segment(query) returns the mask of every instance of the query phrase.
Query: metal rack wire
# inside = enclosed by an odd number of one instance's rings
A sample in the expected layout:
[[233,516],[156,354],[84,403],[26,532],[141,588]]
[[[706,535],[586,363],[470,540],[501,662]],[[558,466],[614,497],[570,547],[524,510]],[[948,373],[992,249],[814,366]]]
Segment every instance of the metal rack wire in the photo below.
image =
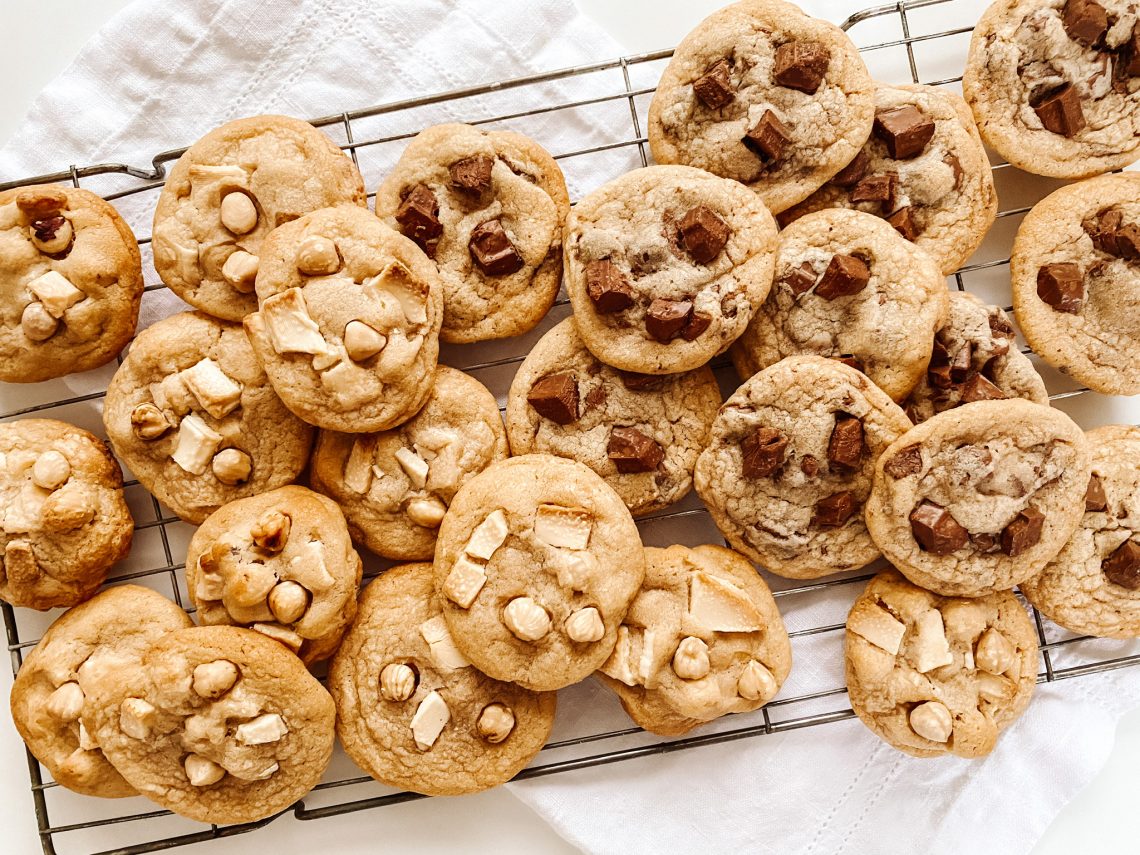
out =
[[[442,116],[471,123],[513,127],[542,139],[541,130],[560,124],[590,128],[550,145],[574,187],[574,167],[616,174],[649,162],[642,123],[657,79],[672,51],[663,50],[329,115],[312,121],[336,139],[374,186],[407,138]],[[554,738],[519,778],[528,778],[841,721],[852,717],[838,664],[833,672],[812,682],[797,682],[796,670],[777,699],[756,713],[727,717],[681,739],[663,740],[629,725],[611,702],[609,718],[556,730]],[[43,852],[55,853],[79,832],[107,830],[113,853],[144,853],[250,832],[275,820],[223,827],[191,823],[163,810],[135,811],[142,801],[113,802],[77,797],[55,784],[29,752],[28,771]],[[944,29],[948,0],[904,0],[854,13],[842,25],[858,43],[863,31],[874,30],[874,41],[859,46],[875,78],[952,87],[959,82],[971,26]],[[844,614],[869,572],[804,585],[768,576],[790,627],[796,657],[829,657],[840,663]],[[1008,306],[1007,252],[1018,217],[1054,186],[998,162],[994,167],[1000,197],[1018,203],[1002,209],[990,238],[970,263],[952,276],[952,286]],[[136,542],[149,541],[150,560],[128,562],[108,583],[131,581],[157,588],[185,606],[181,555],[190,529],[130,479],[126,491],[136,519]],[[155,154],[148,168],[116,163],[76,166],[55,173],[1,183],[0,190],[29,183],[65,182],[95,190],[123,207],[134,205],[136,223],[149,222],[157,190],[182,149]],[[1041,647],[1039,682],[1053,682],[1140,664],[1136,646],[1072,635],[1033,612]],[[381,787],[339,755],[317,790],[285,812],[309,821],[423,797]],[[443,349],[442,360],[475,375],[503,400],[516,366],[536,338],[570,311],[563,296],[542,327],[522,340]],[[13,408],[11,390],[0,388],[0,421],[36,414],[62,418],[102,433],[98,412],[106,380],[81,395],[59,382],[45,384]],[[700,503],[691,497],[676,507],[639,522],[645,542],[665,544],[673,539],[675,523],[684,520],[699,542],[720,539]],[[0,603],[14,673],[52,618],[12,607]],[[1099,412],[1106,402],[1039,364],[1057,406],[1078,410],[1095,400]],[[713,365],[726,389],[735,383],[724,360]],[[145,299],[164,296],[162,283],[148,280]],[[366,563],[366,579],[376,575],[383,562]],[[590,692],[589,683],[566,691]],[[141,238],[145,258],[150,238]]]

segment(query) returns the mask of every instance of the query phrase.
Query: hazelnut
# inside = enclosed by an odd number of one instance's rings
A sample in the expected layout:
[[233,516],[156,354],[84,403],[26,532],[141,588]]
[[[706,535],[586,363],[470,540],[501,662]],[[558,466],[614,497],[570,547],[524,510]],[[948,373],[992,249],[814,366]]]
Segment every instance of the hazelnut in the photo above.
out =
[[359,320],[352,320],[346,325],[343,338],[346,351],[351,359],[356,362],[362,362],[374,356],[384,348],[387,342],[387,338],[375,329]]
[[752,660],[744,668],[738,680],[737,691],[740,696],[748,700],[762,700],[766,702],[774,696],[779,688],[775,679],[770,670],[756,660]]
[[46,499],[42,508],[42,516],[45,530],[57,532],[72,531],[85,525],[94,517],[96,500],[91,494],[91,490],[79,485],[74,481],[55,491]]
[[47,699],[47,711],[54,717],[64,722],[71,722],[77,720],[81,714],[85,698],[83,691],[75,681],[63,683]]
[[427,528],[438,528],[444,517],[447,509],[441,501],[434,497],[424,499],[416,499],[409,503],[407,510],[408,517],[416,524]]
[[34,220],[31,225],[31,242],[39,251],[49,255],[57,255],[64,252],[71,246],[74,235],[73,224],[59,212],[53,215]]
[[135,435],[144,440],[150,441],[158,438],[165,434],[171,427],[164,414],[154,403],[142,403],[133,409],[131,415],[131,422]]
[[311,276],[331,275],[341,268],[341,259],[336,243],[331,239],[317,235],[310,235],[302,240],[297,249],[295,257],[296,266],[300,273]]
[[235,486],[248,481],[252,470],[252,461],[248,454],[235,448],[226,448],[217,453],[212,459],[212,471],[216,478],[222,483],[229,486]]
[[573,641],[583,643],[599,641],[605,635],[605,628],[598,609],[594,607],[587,607],[573,612],[566,620],[564,625],[567,636]]
[[672,665],[674,671],[680,679],[693,680],[702,678],[710,672],[710,664],[707,645],[703,640],[689,635],[681,641],[674,655]]
[[259,257],[243,250],[237,250],[230,254],[223,265],[221,272],[223,279],[235,289],[241,293],[253,293],[255,281],[259,268]]
[[308,607],[310,600],[309,592],[299,583],[292,581],[284,581],[274,587],[268,597],[268,607],[277,621],[286,625],[295,623],[304,615]]
[[220,659],[200,664],[194,668],[192,685],[195,693],[204,698],[212,700],[219,698],[233,687],[240,674],[238,667],[232,661]]
[[516,720],[514,715],[510,708],[500,703],[492,703],[483,709],[477,722],[477,730],[480,736],[491,744],[497,744],[503,742],[513,730]]
[[222,198],[220,206],[220,216],[221,224],[234,235],[243,235],[248,233],[256,227],[258,216],[255,204],[247,193],[240,191],[232,191]]
[[382,697],[387,700],[397,702],[404,701],[411,697],[415,690],[417,681],[416,674],[407,664],[391,663],[384,667],[380,676],[380,689]]
[[291,532],[291,518],[287,514],[275,509],[271,509],[263,514],[251,528],[250,533],[252,540],[257,547],[272,553],[280,552],[285,546]]
[[503,620],[508,629],[518,638],[525,641],[537,641],[547,634],[551,625],[551,620],[545,609],[529,597],[519,597],[512,600],[504,609]]
[[128,736],[135,739],[145,739],[149,736],[156,717],[156,708],[144,699],[130,697],[124,700],[120,707],[120,728]]
[[57,319],[51,316],[41,302],[36,301],[28,304],[24,309],[21,319],[21,326],[25,335],[29,340],[37,342],[44,341],[50,338],[57,330],[59,323]]
[[953,720],[950,712],[944,704],[936,701],[930,701],[919,705],[912,709],[909,719],[911,726],[915,733],[924,738],[933,742],[946,743],[953,733]]
[[50,450],[41,454],[36,460],[33,466],[32,473],[33,482],[38,486],[49,491],[54,491],[64,484],[71,475],[71,467],[66,457],[58,451]]
[[976,646],[974,659],[977,665],[982,670],[995,675],[1000,675],[1006,672],[1013,664],[1016,653],[1013,646],[1003,634],[994,628],[989,628],[982,634]]
[[195,754],[189,754],[184,761],[184,769],[190,784],[196,787],[203,787],[212,785],[224,777],[225,771],[221,766],[205,757]]

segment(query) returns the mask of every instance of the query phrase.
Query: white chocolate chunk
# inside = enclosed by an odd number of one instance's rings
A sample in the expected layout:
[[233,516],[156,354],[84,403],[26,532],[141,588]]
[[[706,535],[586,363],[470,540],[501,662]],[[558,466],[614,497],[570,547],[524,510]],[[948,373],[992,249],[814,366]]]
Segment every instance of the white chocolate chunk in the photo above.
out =
[[49,714],[63,722],[71,722],[77,720],[82,712],[85,696],[77,682],[71,681],[62,684],[51,693],[47,700],[46,707]]
[[428,644],[433,662],[442,670],[454,670],[469,667],[470,663],[457,648],[442,615],[438,615],[420,625],[420,631],[422,636]]
[[551,556],[551,564],[554,568],[559,585],[565,588],[575,591],[585,591],[590,579],[598,569],[598,562],[590,552],[567,552],[559,550]]
[[698,571],[692,576],[690,588],[689,615],[702,627],[714,632],[756,632],[763,628],[762,618],[756,606],[743,590],[730,582],[713,575]]
[[297,633],[279,624],[265,623],[254,623],[251,628],[277,641],[297,653],[304,643],[304,639]]
[[380,677],[380,687],[382,697],[389,701],[398,702],[404,701],[411,697],[414,692],[416,684],[416,676],[411,667],[402,663],[390,663],[383,668]]
[[756,660],[752,660],[746,665],[738,679],[737,691],[740,696],[748,700],[762,700],[766,702],[776,694],[778,687],[774,676],[769,669]]
[[424,324],[427,319],[426,301],[427,297],[427,288],[416,280],[405,266],[398,262],[394,262],[368,283],[382,296],[389,296],[399,304],[407,321],[414,325]]
[[226,720],[206,714],[197,714],[187,717],[184,721],[185,736],[189,743],[200,743],[205,742],[215,745],[220,745],[226,740]]
[[860,601],[852,611],[847,620],[847,629],[872,644],[893,655],[897,655],[906,629],[905,625],[893,617],[889,612],[877,605]]
[[271,296],[262,303],[260,313],[264,319],[272,345],[278,354],[303,353],[313,355],[326,354],[329,348],[317,325],[310,316],[301,289],[292,288]]
[[213,457],[223,440],[222,436],[209,427],[199,416],[192,414],[182,419],[179,428],[175,449],[171,456],[172,460],[185,471],[199,475],[203,474],[210,465]]
[[461,608],[468,609],[472,604],[487,581],[487,577],[484,568],[472,561],[466,555],[461,555],[452,568],[446,579],[442,588],[442,594]]
[[505,510],[497,509],[490,514],[475,528],[464,549],[467,555],[486,561],[490,559],[505,540],[509,530]]
[[200,664],[193,670],[192,685],[193,691],[201,697],[213,700],[219,698],[233,687],[239,676],[239,669],[234,663],[228,660],[221,659]]
[[551,546],[576,550],[585,550],[588,545],[593,525],[593,516],[583,508],[572,508],[549,504],[541,504],[536,511],[534,526],[534,533],[537,539]]
[[433,690],[420,703],[411,721],[410,725],[416,745],[422,750],[426,751],[431,749],[450,718],[450,710],[439,692]]
[[40,300],[48,314],[57,319],[61,318],[68,309],[85,298],[84,292],[77,288],[67,279],[56,271],[52,270],[29,282],[27,288]]
[[355,439],[346,461],[343,477],[345,486],[352,491],[362,494],[367,493],[371,484],[372,476],[372,466],[375,454],[376,440],[375,436],[365,435]]
[[343,338],[346,351],[351,359],[355,362],[362,362],[374,356],[384,348],[387,342],[387,337],[375,329],[361,321],[352,320],[345,327]]
[[953,721],[949,710],[945,705],[937,701],[930,701],[917,706],[911,711],[909,719],[912,729],[920,736],[933,742],[944,743],[949,740],[953,732]]
[[225,374],[214,360],[207,357],[181,372],[184,383],[205,411],[217,419],[222,419],[240,405],[242,386]]
[[410,502],[407,509],[407,515],[416,524],[426,528],[438,528],[446,513],[447,507],[437,498],[433,496],[427,498],[415,499]]
[[156,707],[143,699],[131,697],[124,700],[120,707],[120,729],[128,736],[135,739],[145,739],[149,736],[157,715]]
[[573,641],[581,643],[591,643],[601,640],[605,633],[605,626],[596,607],[587,607],[574,612],[565,620],[565,630],[568,637]]
[[303,572],[307,589],[319,593],[327,590],[335,584],[335,580],[328,569],[325,554],[324,544],[320,541],[309,541],[305,546],[306,554],[293,557],[290,562],[291,574],[296,576]]
[[936,609],[931,609],[920,614],[915,622],[916,635],[911,648],[916,669],[922,674],[939,667],[951,664],[954,658],[945,635],[944,626],[941,613]]
[[235,733],[235,737],[238,742],[245,745],[259,745],[277,742],[289,732],[281,716],[275,713],[267,713],[238,726]]
[[189,754],[184,761],[184,769],[190,784],[196,787],[205,787],[216,783],[224,777],[225,771],[221,766],[206,758],[196,754]]
[[503,612],[503,622],[511,633],[521,640],[529,642],[534,642],[544,637],[549,631],[551,627],[551,618],[545,609],[530,597],[516,597],[508,603]]
[[395,453],[395,457],[402,470],[405,472],[411,483],[416,489],[421,489],[425,486],[430,466],[414,451],[408,448],[401,447]]
[[272,762],[271,764],[259,771],[254,772],[249,778],[249,780],[265,780],[269,778],[279,770],[279,764],[276,762]]
[[36,485],[46,490],[52,491],[57,489],[65,483],[71,474],[71,467],[66,457],[58,451],[53,449],[44,452],[36,460],[32,470],[32,479]]
[[638,682],[632,668],[632,636],[627,626],[620,625],[617,632],[617,640],[613,652],[599,670],[604,674],[629,686],[637,686]]
[[690,636],[681,641],[673,657],[672,666],[674,671],[680,679],[691,680],[700,679],[708,675],[711,667],[708,652],[707,644],[701,639]]
[[78,738],[79,748],[84,751],[92,751],[99,750],[99,744],[92,738],[81,720],[78,727]]
[[641,634],[641,654],[639,658],[637,675],[639,684],[648,687],[650,682],[653,678],[658,662],[658,653],[657,648],[659,641],[659,633],[651,628],[645,628]]

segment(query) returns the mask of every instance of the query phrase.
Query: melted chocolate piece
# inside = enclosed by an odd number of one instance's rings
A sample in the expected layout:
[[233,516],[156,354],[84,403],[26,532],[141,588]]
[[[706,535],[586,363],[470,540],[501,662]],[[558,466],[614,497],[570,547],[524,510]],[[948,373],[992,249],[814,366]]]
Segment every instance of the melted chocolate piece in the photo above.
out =
[[788,444],[788,438],[779,431],[769,427],[760,426],[741,441],[742,469],[744,476],[750,478],[767,477],[780,468],[784,461]]
[[698,314],[694,312],[689,319],[681,331],[681,337],[687,341],[692,341],[699,337],[711,324],[712,320],[708,315]]
[[655,389],[659,387],[665,378],[660,375],[654,375],[644,374],[619,370],[618,373],[626,389],[634,391],[643,391],[649,389]]
[[827,457],[831,464],[850,470],[858,469],[864,450],[864,431],[862,423],[858,418],[844,414],[837,414],[834,428],[830,437]]
[[945,508],[925,499],[912,511],[909,517],[913,536],[924,550],[937,555],[950,554],[964,546],[969,537],[966,529],[959,524]]
[[607,455],[614,463],[620,473],[625,474],[654,471],[664,458],[664,451],[658,443],[635,428],[629,427],[613,427],[607,447]]
[[678,227],[681,247],[698,263],[707,264],[716,258],[727,244],[731,231],[723,219],[706,206],[701,205],[689,210],[681,220]]
[[449,168],[452,186],[464,192],[476,194],[480,194],[491,186],[491,178],[494,161],[491,157],[484,155],[475,155],[453,163]]
[[562,425],[574,422],[579,416],[579,393],[575,375],[571,372],[563,372],[542,378],[533,384],[527,397],[528,403],[542,416]]
[[792,291],[793,295],[797,296],[810,290],[815,284],[817,276],[810,262],[805,261],[798,267],[791,269],[780,278],[780,282],[784,284]]
[[497,276],[510,275],[523,267],[524,262],[503,228],[500,220],[494,219],[480,224],[472,232],[469,244],[469,251],[479,268],[487,275]]
[[588,296],[599,314],[608,314],[622,311],[634,303],[634,292],[626,277],[611,261],[604,259],[590,262],[585,267],[586,288]]
[[841,526],[846,523],[855,512],[857,507],[857,503],[854,494],[849,491],[843,491],[820,500],[816,503],[813,514],[812,523],[823,528],[832,528]]
[[900,479],[921,472],[922,466],[921,445],[916,443],[902,449],[886,462],[884,466],[884,473],[895,479]]
[[585,401],[585,410],[588,411],[603,406],[608,396],[605,384],[594,387],[587,395]]
[[986,400],[997,400],[1006,399],[1010,397],[981,373],[973,373],[962,386],[961,395],[962,402],[967,403]]
[[1108,20],[1105,8],[1093,0],[1067,0],[1062,13],[1062,24],[1070,38],[1086,47],[1092,47],[1101,41],[1108,28]]
[[853,203],[870,202],[877,202],[884,210],[893,207],[897,189],[897,174],[892,172],[870,176],[860,181],[852,190],[850,198]]
[[906,105],[876,113],[872,132],[885,143],[891,157],[897,160],[910,159],[922,153],[934,134],[935,128],[934,122],[914,105]]
[[809,454],[804,456],[800,463],[801,472],[807,477],[812,478],[818,474],[819,470],[819,465],[818,461],[814,456]]
[[824,299],[833,300],[839,297],[853,295],[863,290],[869,282],[870,271],[868,266],[860,257],[838,254],[833,256],[816,289],[815,293]]
[[1085,508],[1086,512],[1102,512],[1106,510],[1107,506],[1107,501],[1106,496],[1101,479],[1093,473],[1090,477],[1085,496]]
[[705,73],[693,83],[694,93],[699,101],[711,109],[719,109],[734,101],[734,94],[729,76],[730,68],[727,60],[722,59],[709,68]]
[[1037,295],[1054,310],[1071,314],[1079,314],[1083,305],[1084,283],[1080,268],[1074,263],[1051,263],[1040,268],[1037,277]]
[[1140,590],[1140,545],[1134,540],[1127,540],[1102,562],[1102,571],[1108,580],[1113,583],[1129,590]]
[[657,298],[650,304],[645,317],[645,324],[647,332],[658,342],[667,343],[680,334],[689,321],[693,310],[692,302],[688,300],[678,301]]
[[762,162],[766,164],[779,160],[782,156],[786,147],[791,141],[790,133],[786,125],[777,118],[773,111],[767,110],[753,127],[748,130],[742,141],[745,146],[760,158]]
[[1034,507],[1028,506],[1017,515],[1005,528],[1001,534],[1001,551],[1009,556],[1014,557],[1023,553],[1039,542],[1042,532],[1045,515]]
[[830,51],[823,45],[815,42],[801,41],[794,41],[780,45],[776,50],[773,76],[776,83],[781,86],[798,90],[813,95],[818,89],[827,71],[830,61]]
[[871,159],[865,150],[861,149],[852,161],[831,179],[829,183],[845,188],[851,188],[858,184],[866,175]]
[[443,231],[443,226],[438,218],[439,210],[438,202],[433,192],[425,184],[417,184],[409,190],[397,210],[395,218],[402,234],[413,240],[430,256],[434,254],[435,246]]
[[1078,93],[1072,84],[1067,83],[1058,89],[1048,93],[1031,104],[1046,130],[1070,138],[1076,135],[1086,126],[1086,122]]
[[913,242],[920,235],[920,230],[915,219],[913,210],[911,206],[906,206],[887,217],[887,222],[901,235],[907,240]]

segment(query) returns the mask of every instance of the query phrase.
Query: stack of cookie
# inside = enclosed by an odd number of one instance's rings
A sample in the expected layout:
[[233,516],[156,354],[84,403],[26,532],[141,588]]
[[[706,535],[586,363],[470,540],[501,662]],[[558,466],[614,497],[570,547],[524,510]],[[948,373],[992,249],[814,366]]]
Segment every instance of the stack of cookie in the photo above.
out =
[[[756,569],[807,580],[890,561],[854,604],[847,622],[847,676],[852,708],[882,738],[910,754],[982,756],[1028,704],[1036,678],[1037,634],[1013,587],[1065,627],[1097,635],[1140,636],[1140,431],[1126,426],[1083,432],[1049,400],[1004,311],[944,286],[994,223],[997,199],[981,138],[1050,174],[1081,178],[1131,161],[1139,86],[1135,16],[1122,2],[999,0],[975,32],[964,100],[940,88],[875,84],[844,32],[778,0],[744,0],[711,16],[677,47],[650,107],[649,140],[656,162],[597,188],[571,208],[558,163],[530,138],[449,123],[421,132],[380,186],[372,214],[356,166],[310,124],[277,115],[233,121],[189,147],[162,188],[152,234],[159,277],[192,307],[139,333],[108,387],[103,417],[112,450],[149,492],[196,529],[184,565],[199,628],[172,602],[134,585],[94,593],[131,545],[121,468],[98,438],[62,422],[29,419],[0,426],[3,559],[0,598],[36,609],[69,606],[26,660],[12,692],[12,714],[29,747],[64,787],[109,798],[140,793],[185,816],[216,823],[256,820],[283,809],[318,783],[338,734],[345,751],[376,780],[428,794],[470,793],[509,780],[539,752],[554,725],[555,691],[596,674],[642,728],[668,736],[771,701],[791,670],[791,648],[774,598]],[[1059,189],[1026,216],[1012,250],[1013,302],[1024,334],[1045,359],[1100,392],[1140,392],[1140,333],[1131,310],[1140,296],[1140,215],[1133,176],[1114,174]],[[134,333],[142,285],[138,245],[112,207],[86,191],[37,187],[0,195],[6,280],[23,301],[4,334],[3,380],[32,382],[107,363]],[[535,343],[512,380],[503,423],[495,396],[472,376],[438,363],[441,343],[470,344],[528,333],[546,316],[563,284],[574,312]],[[729,546],[643,548],[634,519],[677,503],[695,487]],[[724,401],[709,362],[728,351],[743,383]],[[360,548],[399,562],[363,590]],[[328,660],[327,691],[307,670]]]

